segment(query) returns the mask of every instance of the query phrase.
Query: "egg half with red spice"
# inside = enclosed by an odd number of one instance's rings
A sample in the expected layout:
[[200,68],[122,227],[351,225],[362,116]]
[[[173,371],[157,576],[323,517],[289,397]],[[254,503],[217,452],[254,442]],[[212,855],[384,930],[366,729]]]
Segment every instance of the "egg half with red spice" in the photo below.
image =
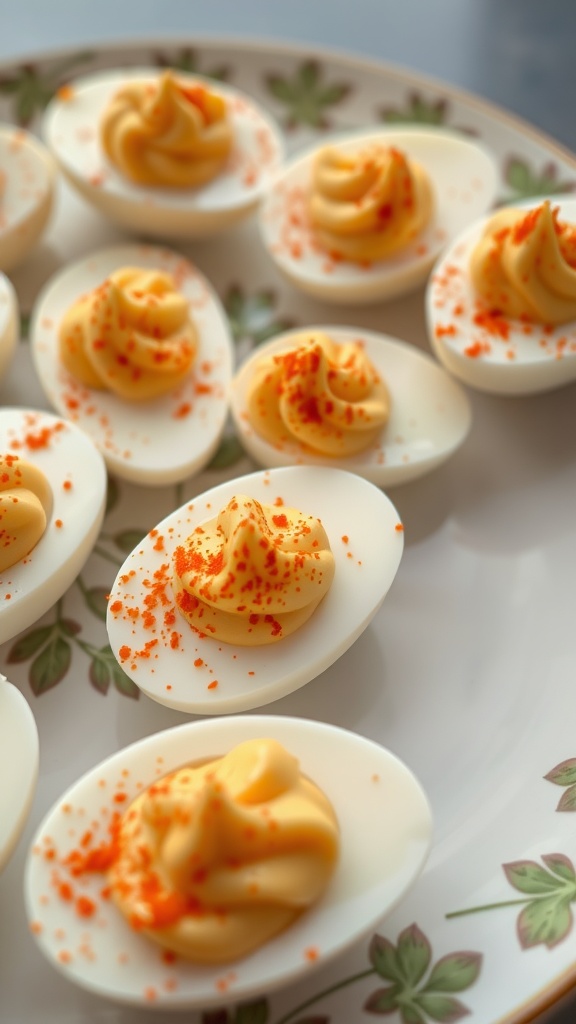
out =
[[[499,309],[497,304],[487,304],[475,290],[470,271],[470,260],[488,225],[490,219],[483,216],[458,237],[434,267],[427,289],[426,304],[428,336],[433,353],[450,373],[474,389],[504,395],[534,394],[569,384],[576,379],[576,319],[564,323],[548,324],[531,317],[514,318]],[[543,208],[544,199],[524,201],[509,208],[518,211],[517,243],[522,244],[535,226],[539,210]],[[553,211],[554,223],[566,225],[574,243],[576,219],[576,202],[575,198],[551,196],[548,204]],[[567,275],[572,292],[576,296],[576,268],[567,264],[561,276]],[[546,289],[545,283],[536,281],[535,290]]]
[[[415,776],[394,754],[364,736],[326,723],[287,716],[237,715],[189,723],[145,737],[91,769],[58,799],[38,828],[28,855],[25,876],[25,901],[30,929],[43,955],[63,977],[91,993],[119,1003],[161,1010],[218,1007],[257,996],[305,978],[366,936],[411,888],[424,866],[431,845],[432,817],[427,797]],[[281,744],[298,762],[302,773],[323,790],[333,807],[340,829],[340,857],[322,899],[301,914],[291,925],[250,954],[229,964],[201,965],[158,949],[157,944],[128,924],[107,892],[105,869],[113,854],[113,822],[146,787],[162,785],[162,777],[188,764],[203,762],[228,753],[239,743],[268,738]]]
[[19,336],[18,323],[18,300],[13,286],[8,278],[0,272],[0,378],[4,375],[10,364],[16,350]]
[[[259,224],[264,245],[277,266],[297,288],[317,298],[338,304],[366,304],[389,300],[416,289],[424,283],[432,265],[445,246],[469,224],[490,208],[496,197],[498,178],[496,162],[490,152],[478,142],[455,132],[431,128],[381,128],[376,130],[326,137],[322,143],[295,157],[277,177],[260,207]],[[422,227],[409,234],[404,245],[384,257],[349,258],[328,247],[311,215],[314,167],[320,155],[330,148],[343,160],[358,158],[375,150],[398,154],[423,170],[429,182],[431,212]],[[388,227],[393,212],[403,206],[405,198],[374,207],[373,185],[368,185],[362,195],[341,202],[341,167],[330,168],[330,193],[325,199],[327,223],[338,226],[339,243],[347,248],[356,229],[355,218],[367,219],[364,207],[369,205],[376,224],[369,227],[373,236]],[[369,228],[362,226],[357,238],[361,242]]]
[[[325,467],[288,467],[253,473],[227,482],[196,497],[161,521],[126,558],[111,589],[106,623],[111,647],[124,670],[147,696],[165,705],[194,714],[223,714],[257,707],[278,699],[312,680],[342,655],[360,635],[377,612],[396,575],[403,549],[403,528],[396,509],[383,492],[363,478],[340,469]],[[235,641],[225,642],[189,622],[180,610],[178,584],[174,571],[177,552],[196,531],[201,531],[239,494],[273,508],[281,525],[284,507],[319,521],[326,534],[334,561],[333,581],[309,618],[289,635],[275,633],[274,641],[247,647]],[[271,632],[276,622],[270,619]]]
[[[73,582],[89,556],[96,541],[104,513],[106,490],[106,471],[103,459],[89,438],[75,425],[49,413],[19,408],[0,409],[0,455],[11,464],[11,468],[16,474],[20,460],[33,465],[45,480],[44,494],[46,519],[44,531],[32,549],[2,572],[0,578],[0,643],[4,643],[35,622],[57,601]],[[7,492],[1,485],[0,495],[8,504],[21,499],[24,488],[16,486]],[[7,516],[2,514],[0,545],[15,541],[6,527]]]
[[[121,68],[76,79],[58,92],[46,109],[42,126],[45,141],[70,183],[86,200],[119,225],[155,238],[206,237],[231,227],[252,213],[283,163],[284,147],[281,132],[269,114],[250,97],[229,85],[182,72],[173,72],[184,97],[208,90],[222,100],[226,108],[233,140],[230,155],[222,169],[214,178],[198,187],[169,187],[135,183],[114,166],[104,150],[100,134],[102,118],[113,97],[122,89],[140,83],[153,90],[161,79],[161,71],[153,68]],[[181,126],[175,122],[164,141],[158,160],[163,160],[170,147],[181,142],[178,136]]]
[[[463,388],[427,354],[407,343],[375,331],[339,325],[321,325],[286,332],[259,346],[241,366],[233,379],[230,394],[231,410],[237,432],[247,452],[258,464],[269,467],[288,465],[335,466],[360,475],[382,487],[401,485],[434,470],[455,453],[467,437],[471,422],[471,406]],[[374,389],[370,385],[370,374],[387,395],[388,412],[384,425],[374,430],[367,421],[367,411],[375,408]],[[316,357],[323,338],[332,344],[333,358],[325,360],[326,378],[323,369],[306,374],[298,370],[298,362],[307,359],[307,350]],[[265,412],[255,420],[254,381]],[[352,437],[361,439],[362,446],[349,453],[344,446]],[[270,397],[267,389],[277,390],[278,394]],[[280,403],[285,403],[279,416]]]
[[[154,246],[129,244],[95,252],[64,269],[48,282],[35,303],[30,331],[34,364],[46,396],[57,411],[74,422],[89,435],[103,455],[109,470],[119,477],[140,484],[154,486],[179,482],[204,467],[215,453],[223,433],[228,412],[228,387],[232,375],[233,349],[228,321],[214,289],[204,275],[177,252]],[[175,299],[186,306],[192,333],[192,359],[189,371],[165,393],[154,397],[129,399],[115,390],[84,383],[64,365],[61,353],[61,333],[65,316],[78,300],[93,294],[98,300],[115,273],[130,268],[158,273],[174,287],[166,302],[169,326]],[[149,360],[163,359],[163,351],[148,352],[158,333],[152,318],[150,329],[143,330],[139,320],[128,322],[111,289],[109,318],[102,323],[102,333],[86,341],[104,356],[117,323],[125,346],[105,364],[108,378],[116,377],[137,387],[144,377],[139,366],[132,368],[126,353],[137,336],[143,343],[142,366],[146,366],[146,380],[154,382],[160,366]],[[135,290],[137,309],[158,299],[153,293],[148,299]],[[126,285],[125,293],[129,299],[132,285]]]

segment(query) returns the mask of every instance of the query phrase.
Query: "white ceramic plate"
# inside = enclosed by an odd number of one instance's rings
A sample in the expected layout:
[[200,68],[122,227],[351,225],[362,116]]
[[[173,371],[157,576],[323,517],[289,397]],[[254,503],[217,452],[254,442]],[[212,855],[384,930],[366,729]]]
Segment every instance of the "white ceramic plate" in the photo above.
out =
[[[383,743],[415,771],[429,795],[436,823],[431,855],[416,885],[377,928],[378,940],[362,942],[308,980],[251,1000],[239,1013],[274,1024],[316,1017],[340,1024],[374,1018],[362,1008],[383,989],[398,986],[388,1021],[401,1024],[397,998],[417,997],[437,1013],[468,1013],[469,1024],[526,1023],[576,981],[576,933],[569,914],[574,909],[571,867],[576,861],[574,794],[576,756],[573,617],[576,484],[574,460],[574,386],[537,396],[510,399],[472,392],[473,425],[465,445],[439,470],[390,493],[405,526],[402,564],[384,606],[355,644],[313,683],[277,701],[274,713],[327,721]],[[116,671],[103,620],[104,599],[122,562],[140,537],[186,500],[255,467],[238,453],[231,437],[219,453],[219,464],[181,487],[146,488],[112,480],[108,512],[93,555],[62,601],[15,640],[0,648],[0,666],[26,695],[32,687],[43,760],[31,828],[67,788],[96,763],[135,740],[186,720],[183,714],[140,697],[132,682]],[[63,55],[35,62],[34,73],[50,87],[72,73],[87,74],[112,65],[148,65],[155,59],[185,60],[188,46],[202,71],[227,71],[229,80],[267,105],[283,123],[295,114],[283,97],[309,86],[309,110],[339,132],[384,116],[414,116],[423,110],[449,127],[474,132],[496,155],[500,169],[499,196],[519,200],[518,180],[568,189],[576,184],[576,161],[554,144],[494,108],[437,83],[368,62],[316,54],[287,47],[176,39],[72,55],[62,72]],[[304,297],[282,280],[264,252],[254,222],[234,230],[223,247],[217,238],[184,251],[215,285],[230,314],[241,359],[265,337],[289,327],[332,321],[334,308]],[[24,921],[21,884],[24,854],[21,843],[2,876],[2,915],[11,925],[0,962],[1,1011],[8,1020],[58,1024],[65,1018],[96,1024],[110,1011],[100,1000],[70,984],[39,956]],[[127,241],[65,187],[41,253],[13,274],[23,312],[27,314],[40,287],[57,268],[98,248]],[[342,309],[341,322],[394,335],[428,352],[422,292],[373,309]],[[26,343],[22,344],[0,389],[3,404],[36,405],[43,400]],[[402,963],[420,964],[415,985],[377,973],[401,954]],[[287,136],[291,152],[322,137],[321,130],[299,123]],[[0,94],[2,120],[14,117],[14,93]],[[10,64],[2,70],[9,79],[26,82],[29,71]],[[170,1024],[174,1017],[159,1010],[154,1022]],[[187,1024],[204,1024],[201,1013],[189,1013]],[[43,629],[59,639],[49,647]],[[425,1024],[434,1018],[421,1008]]]
[[37,782],[39,755],[38,733],[31,709],[23,695],[4,676],[0,674],[0,769],[6,782],[0,790],[0,871],[5,867],[15,848],[29,813]]
[[[353,733],[316,722],[285,717],[245,716],[196,723],[161,732],[132,745],[89,772],[59,799],[43,821],[33,841],[26,878],[27,912],[39,945],[52,964],[80,986],[119,1002],[163,1008],[204,1007],[242,1000],[293,983],[345,951],[372,928],[381,915],[394,907],[418,877],[431,845],[432,819],[426,796],[414,776],[393,754]],[[300,760],[301,770],[328,795],[340,824],[340,858],[333,878],[322,900],[282,934],[245,959],[229,965],[199,967],[179,959],[170,964],[155,944],[131,930],[111,901],[101,898],[102,875],[92,875],[81,893],[96,904],[96,914],[87,921],[76,913],[75,902],[59,899],[52,882],[55,860],[45,856],[48,846],[57,848],[56,870],[63,881],[76,882],[60,865],[77,844],[87,821],[97,821],[105,829],[119,784],[129,800],[137,796],[140,788],[157,782],[160,776],[186,764],[227,752],[242,741],[258,738],[274,738]]]

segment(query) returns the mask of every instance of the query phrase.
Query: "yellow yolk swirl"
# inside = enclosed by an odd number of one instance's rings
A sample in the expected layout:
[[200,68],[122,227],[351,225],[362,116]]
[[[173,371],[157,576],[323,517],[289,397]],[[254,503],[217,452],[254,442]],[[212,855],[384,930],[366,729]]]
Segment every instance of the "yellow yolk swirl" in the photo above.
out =
[[179,81],[167,70],[156,83],[138,81],[127,84],[112,99],[102,117],[100,128],[102,146],[111,163],[127,178],[139,185],[182,188],[196,188],[215,178],[223,168],[232,147],[232,132],[224,99],[198,83]]
[[0,455],[0,572],[4,571],[29,554],[43,535],[52,504],[51,488],[44,473],[34,465],[11,454]]
[[320,521],[289,507],[262,505],[255,499],[241,495],[233,498],[217,517],[197,527],[184,544],[175,550],[173,585],[178,608],[187,621],[201,633],[231,644],[253,646],[275,642],[291,634],[308,620],[329,589],[334,576],[335,562],[327,535]]
[[548,200],[528,212],[522,209],[508,208],[498,211],[490,220],[481,239],[473,251],[470,260],[470,270],[473,283],[478,293],[489,307],[514,319],[525,319],[545,324],[556,325],[576,320],[576,226],[558,222],[557,210],[553,211]]
[[188,301],[177,291],[171,275],[156,270],[128,267],[116,271],[100,286],[74,303],[63,317],[59,331],[60,358],[69,372],[88,387],[111,390],[124,399],[143,400],[156,397],[172,390],[188,375],[193,363],[197,347],[197,331],[189,314]]
[[432,189],[428,176],[421,166],[408,159],[397,149],[376,145],[359,152],[350,153],[327,147],[321,150],[315,162],[309,208],[309,215],[314,233],[322,249],[337,257],[360,263],[368,263],[384,259],[404,249],[430,222],[433,209]]
[[264,357],[257,366],[247,393],[247,406],[249,421],[256,432],[272,444],[280,446],[287,441],[296,440],[316,453],[334,457],[346,457],[365,449],[374,443],[389,418],[390,401],[388,391],[359,343],[336,344],[328,335],[317,332],[295,336],[295,347],[285,352]]
[[198,767],[192,765],[166,776],[139,796],[122,817],[116,839],[116,856],[108,875],[112,897],[131,925],[164,947],[196,963],[224,963],[243,957],[287,927],[323,893],[335,868],[339,847],[338,823],[330,802],[319,788],[300,773],[299,762],[274,740],[264,739],[243,742],[224,757]]

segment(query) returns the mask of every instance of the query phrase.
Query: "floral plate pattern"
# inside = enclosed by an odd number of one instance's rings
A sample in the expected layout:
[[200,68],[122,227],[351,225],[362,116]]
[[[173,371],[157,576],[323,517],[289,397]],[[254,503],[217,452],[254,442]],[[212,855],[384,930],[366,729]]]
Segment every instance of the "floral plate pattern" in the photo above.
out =
[[[405,1024],[450,1023],[466,1016],[476,1024],[526,1021],[576,981],[576,934],[572,923],[576,894],[576,764],[573,611],[576,473],[572,439],[576,422],[573,386],[555,394],[510,401],[473,394],[474,428],[463,450],[435,475],[390,492],[405,525],[406,553],[392,592],[368,631],[335,665],[301,691],[275,703],[273,711],[333,721],[377,739],[407,761],[427,789],[436,818],[435,845],[421,880],[370,940],[328,968],[319,967],[299,989],[235,1005],[185,1017],[192,1024],[345,1024],[383,1017]],[[39,959],[23,918],[21,880],[26,841],[45,810],[72,781],[109,753],[151,732],[188,719],[143,698],[110,653],[105,630],[106,594],[125,555],[152,526],[188,498],[253,468],[231,428],[208,469],[181,485],[148,490],[110,479],[106,519],[94,553],[70,590],[39,622],[0,649],[0,667],[32,703],[40,734],[41,764],[37,796],[25,837],[1,879],[3,956],[0,961],[0,989],[7,1018],[36,1024],[80,1017],[91,1024],[107,1009],[94,997],[76,991]],[[329,133],[378,123],[442,125],[477,136],[495,152],[501,171],[500,200],[570,192],[576,188],[576,159],[532,130],[477,100],[397,70],[288,48],[181,41],[71,54],[0,68],[0,118],[38,130],[42,110],[53,94],[75,76],[113,67],[153,64],[210,74],[250,93],[280,121],[292,152]],[[257,344],[290,327],[325,321],[332,315],[321,303],[297,295],[268,262],[252,222],[222,239],[178,247],[212,280],[227,310],[240,362]],[[93,249],[125,238],[62,186],[58,212],[41,248],[12,276],[21,303],[23,341],[0,391],[1,403],[44,407],[25,339],[27,319],[40,286],[60,266]],[[386,331],[427,350],[421,294],[366,311],[341,309],[342,321]],[[133,1024],[132,1012],[110,1009],[110,1021]],[[173,1021],[157,1001],[157,1021]]]

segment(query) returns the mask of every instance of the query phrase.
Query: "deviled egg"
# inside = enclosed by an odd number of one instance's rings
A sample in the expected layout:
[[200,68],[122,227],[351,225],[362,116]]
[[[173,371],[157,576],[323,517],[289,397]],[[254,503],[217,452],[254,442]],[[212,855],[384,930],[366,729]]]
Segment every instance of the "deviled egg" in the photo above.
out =
[[28,131],[11,125],[0,125],[0,271],[12,270],[24,260],[40,239],[47,226],[53,206],[56,174],[56,164],[46,147]]
[[[427,289],[426,308],[429,339],[433,351],[448,371],[473,388],[499,394],[529,394],[552,389],[576,381],[576,199],[555,197],[550,200],[524,202],[477,221],[458,238],[435,266]],[[479,292],[483,277],[486,283],[486,295]],[[477,257],[476,269],[471,263]]]
[[59,599],[76,577],[90,554],[98,535],[104,512],[106,489],[106,472],[103,459],[89,438],[73,424],[48,413],[18,408],[0,409],[0,458],[2,465],[0,484],[0,549],[3,567],[0,576],[0,643],[6,642],[33,623]]
[[[258,715],[225,717],[187,724],[152,735],[113,755],[75,782],[48,813],[35,836],[26,864],[25,897],[30,930],[49,962],[68,979],[91,992],[120,1003],[165,1009],[200,1008],[240,1001],[285,986],[325,964],[360,940],[398,903],[420,875],[430,848],[432,825],[430,806],[421,786],[409,769],[389,751],[357,734],[324,723],[297,718]],[[340,856],[324,897],[254,953],[227,965],[199,965],[162,951],[140,931],[133,929],[106,893],[104,870],[115,821],[149,785],[160,791],[166,775],[191,763],[226,755],[235,745],[264,738],[281,744],[299,763],[301,772],[323,791],[334,809],[340,832]]]
[[[380,606],[396,575],[403,549],[403,528],[395,508],[381,490],[355,474],[327,467],[291,467],[250,474],[215,487],[169,515],[151,531],[126,559],[111,589],[106,620],[111,649],[125,671],[145,694],[164,705],[196,714],[220,714],[250,709],[271,702],[309,682],[337,660],[366,628]],[[287,635],[302,609],[315,600],[311,615]],[[192,579],[203,566],[204,581]],[[266,519],[259,534],[259,524],[263,509]]]
[[263,242],[276,264],[295,286],[318,298],[340,304],[371,303],[393,298],[421,286],[438,254],[464,227],[490,208],[496,196],[498,177],[495,161],[483,145],[457,134],[433,129],[384,129],[335,137],[297,157],[278,176],[260,208],[259,220]]
[[31,328],[33,358],[42,387],[53,406],[87,432],[102,453],[110,470],[120,477],[140,484],[159,485],[183,480],[207,464],[217,448],[225,426],[228,409],[227,391],[232,373],[233,350],[227,319],[216,294],[205,277],[176,252],[143,245],[127,245],[92,254],[63,270],[47,284],[34,307]]
[[0,766],[4,779],[11,781],[0,788],[0,871],[4,868],[12,854],[26,822],[36,787],[39,759],[39,744],[37,727],[31,709],[21,692],[0,673]]
[[0,380],[10,364],[17,346],[19,333],[19,311],[18,302],[15,290],[9,279],[4,274],[0,273]]
[[[119,225],[156,237],[204,237],[223,230],[251,214],[283,161],[282,135],[269,115],[250,98],[232,87],[180,72],[163,72],[149,68],[123,68],[75,80],[48,105],[43,122],[43,136],[69,181],[86,199]],[[222,135],[224,122],[229,127],[229,149]],[[188,172],[203,161],[203,167],[191,177]],[[205,168],[216,170],[212,177]]]
[[433,470],[451,456],[465,440],[471,424],[471,406],[463,389],[430,357],[409,344],[372,331],[340,326],[315,326],[302,330],[286,332],[260,347],[242,364],[231,385],[231,410],[238,433],[249,455],[262,466],[305,465],[312,466],[327,465],[349,470],[380,486],[400,485]]

